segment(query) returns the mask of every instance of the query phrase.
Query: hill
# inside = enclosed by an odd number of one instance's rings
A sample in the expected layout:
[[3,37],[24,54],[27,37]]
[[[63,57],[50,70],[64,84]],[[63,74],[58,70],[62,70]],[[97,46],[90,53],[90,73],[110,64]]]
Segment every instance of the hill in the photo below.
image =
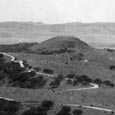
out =
[[69,52],[67,53],[76,52],[81,52],[91,49],[91,46],[90,46],[84,42],[79,39],[75,37],[69,36],[60,36],[52,38],[40,43],[40,44],[35,45],[27,49],[29,49],[28,51],[35,53],[42,54],[59,54]]

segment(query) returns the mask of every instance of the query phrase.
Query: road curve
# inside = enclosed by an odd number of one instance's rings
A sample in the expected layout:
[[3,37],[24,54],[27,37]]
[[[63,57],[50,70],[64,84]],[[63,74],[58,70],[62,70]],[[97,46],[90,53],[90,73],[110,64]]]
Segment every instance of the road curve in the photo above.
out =
[[[80,105],[74,104],[62,104],[68,106],[80,107],[84,107],[85,108],[98,110],[103,111],[115,113],[115,111],[110,109],[103,108],[91,106]],[[91,87],[83,88],[71,89],[65,90],[68,91],[76,91],[87,90],[96,89],[100,87],[96,84],[90,83],[89,84],[93,86]],[[7,56],[11,57],[11,61],[18,62],[19,62],[19,63],[22,68],[23,66],[24,68],[23,61],[15,61],[15,57],[6,53],[2,52],[0,52],[1,53]],[[40,72],[36,72],[37,74],[46,75],[52,77],[54,77],[54,75],[47,74]],[[0,98],[11,101],[15,101],[13,99],[1,97]],[[28,70],[28,72],[31,72],[33,70]]]
[[15,57],[6,53],[2,52],[0,52],[0,53],[9,57],[11,57],[11,61],[14,61],[15,59]]
[[17,62],[21,65],[19,66],[24,68],[24,65],[22,60],[20,61],[16,61],[14,56],[11,55],[3,52],[0,52],[2,54],[7,56],[11,58],[11,61],[16,62]]
[[67,89],[66,91],[76,91],[87,90],[96,89],[100,87],[96,84],[90,83],[89,84],[93,86],[91,87],[84,88],[80,88],[74,89],[75,88],[71,89]]

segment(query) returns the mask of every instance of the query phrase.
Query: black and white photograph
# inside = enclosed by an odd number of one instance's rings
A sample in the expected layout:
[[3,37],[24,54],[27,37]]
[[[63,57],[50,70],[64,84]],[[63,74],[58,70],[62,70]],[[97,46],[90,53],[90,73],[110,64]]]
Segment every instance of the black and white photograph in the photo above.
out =
[[115,0],[0,0],[0,115],[115,115]]

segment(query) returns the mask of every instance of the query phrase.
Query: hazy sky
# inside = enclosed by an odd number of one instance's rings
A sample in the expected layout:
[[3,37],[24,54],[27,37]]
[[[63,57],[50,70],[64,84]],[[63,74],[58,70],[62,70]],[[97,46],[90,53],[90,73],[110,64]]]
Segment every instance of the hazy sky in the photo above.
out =
[[36,22],[41,21],[47,23],[60,23],[81,21],[84,22],[95,22],[102,21],[111,22],[115,22],[115,0],[0,0],[0,21],[32,21]]

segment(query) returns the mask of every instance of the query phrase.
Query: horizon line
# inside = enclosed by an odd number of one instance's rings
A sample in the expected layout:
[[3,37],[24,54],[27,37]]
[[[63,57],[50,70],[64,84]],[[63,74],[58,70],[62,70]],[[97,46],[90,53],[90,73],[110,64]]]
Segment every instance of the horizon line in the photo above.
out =
[[77,22],[73,21],[74,22],[70,21],[71,22],[67,21],[69,22],[59,23],[48,23],[40,21],[36,22],[38,21],[17,21],[13,20],[15,21],[11,20],[13,21],[0,21],[0,23],[30,23],[35,24],[48,25],[55,25],[68,24],[73,24],[71,23],[75,24],[73,23],[80,24],[96,24],[97,22],[97,24],[101,23],[99,24],[103,23],[108,24],[109,23],[110,24],[115,23],[115,20],[114,22],[112,21],[98,21],[90,22],[76,21]]

